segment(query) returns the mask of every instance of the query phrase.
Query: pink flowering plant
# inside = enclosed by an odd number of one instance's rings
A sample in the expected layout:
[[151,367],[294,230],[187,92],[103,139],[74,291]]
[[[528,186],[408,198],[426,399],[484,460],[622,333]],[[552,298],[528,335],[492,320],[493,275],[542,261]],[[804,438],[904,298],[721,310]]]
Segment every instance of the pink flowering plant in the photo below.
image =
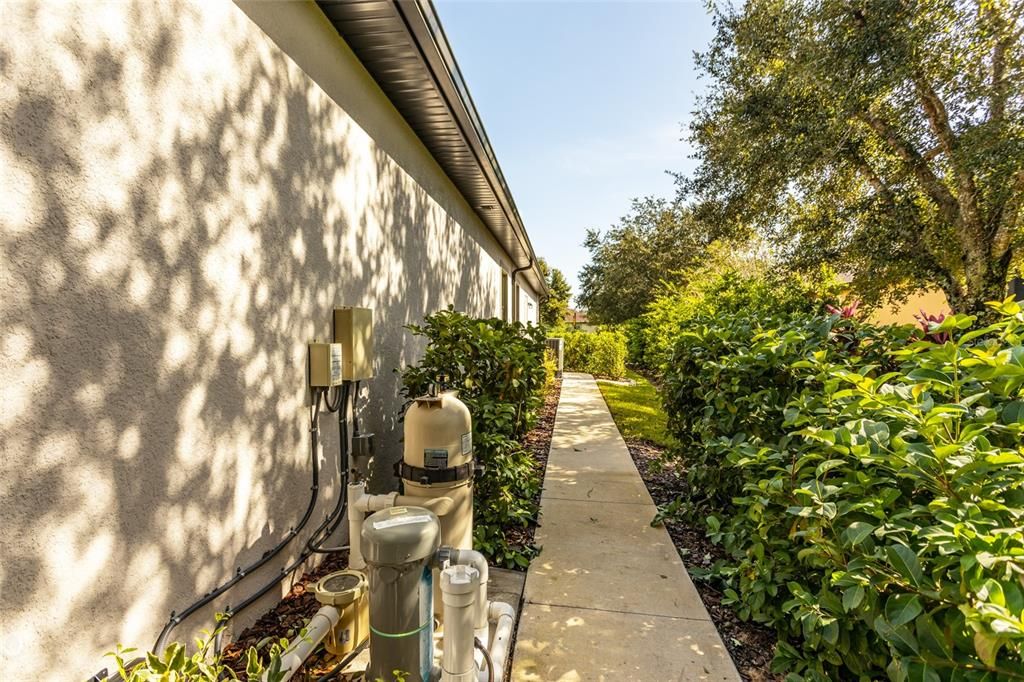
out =
[[936,330],[952,312],[934,314],[930,314],[921,309],[920,314],[914,316],[925,333],[927,338],[937,343],[944,343],[950,340],[951,337],[949,332]]
[[826,311],[831,315],[837,315],[841,319],[846,320],[851,319],[855,319],[858,311],[861,304],[861,300],[854,300],[852,303],[838,307],[827,303],[825,306]]

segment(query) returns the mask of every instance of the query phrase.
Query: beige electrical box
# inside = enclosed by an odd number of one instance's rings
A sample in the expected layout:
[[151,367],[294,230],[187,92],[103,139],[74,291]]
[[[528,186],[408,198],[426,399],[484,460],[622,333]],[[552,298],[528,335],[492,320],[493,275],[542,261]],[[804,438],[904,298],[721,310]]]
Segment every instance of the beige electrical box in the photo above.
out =
[[344,307],[334,309],[334,341],[341,345],[343,350],[343,366],[342,375],[344,379],[353,381],[373,378],[373,310],[366,308]]
[[342,344],[336,343],[311,342],[309,346],[309,367],[310,387],[329,387],[339,385],[344,381],[343,370],[343,362],[344,354]]

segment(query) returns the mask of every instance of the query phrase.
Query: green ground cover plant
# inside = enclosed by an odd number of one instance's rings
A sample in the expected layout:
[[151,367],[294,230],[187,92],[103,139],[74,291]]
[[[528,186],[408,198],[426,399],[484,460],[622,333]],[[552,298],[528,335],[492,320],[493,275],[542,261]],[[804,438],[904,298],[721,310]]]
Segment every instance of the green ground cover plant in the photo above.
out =
[[563,334],[564,342],[563,362],[565,370],[589,373],[596,376],[617,379],[623,377],[626,371],[627,340],[624,332],[608,329],[604,329],[596,332],[568,331]]
[[974,316],[952,315],[921,333],[909,327],[873,327],[840,314],[742,315],[709,320],[680,334],[664,376],[664,395],[670,429],[681,445],[673,452],[687,466],[688,486],[677,508],[692,521],[706,521],[709,534],[728,554],[709,572],[740,616],[775,626],[780,636],[774,667],[790,680],[1024,680],[1024,314],[1017,302],[990,303],[995,323],[981,327]]
[[[117,676],[120,682],[215,682],[239,679],[232,668],[227,665],[214,645],[224,626],[220,625],[213,633],[204,630],[204,636],[196,639],[194,651],[190,654],[182,643],[172,642],[161,655],[147,652],[144,657],[138,657],[136,649],[119,646],[105,655],[114,660]],[[250,647],[246,653],[246,681],[251,682],[280,682],[284,677],[281,656],[290,643],[286,638],[275,641],[262,642],[258,647]],[[104,682],[112,678],[105,677]]]
[[629,385],[599,381],[598,385],[619,431],[625,438],[645,441],[664,448],[672,447],[676,442],[667,430],[667,418],[661,404],[661,399],[655,387],[648,379],[634,371],[626,369],[626,378],[635,382]]
[[402,374],[403,394],[408,400],[426,393],[434,382],[444,389],[454,389],[472,413],[475,457],[486,469],[477,480],[474,495],[474,546],[496,564],[508,567],[526,567],[537,548],[520,546],[509,540],[506,531],[515,527],[525,527],[536,518],[537,508],[533,501],[540,485],[531,457],[521,441],[535,421],[546,381],[545,360],[545,334],[540,327],[505,322],[496,318],[479,319],[448,309],[428,316],[423,325],[410,325],[410,331],[427,339],[428,344],[420,364],[406,367]]

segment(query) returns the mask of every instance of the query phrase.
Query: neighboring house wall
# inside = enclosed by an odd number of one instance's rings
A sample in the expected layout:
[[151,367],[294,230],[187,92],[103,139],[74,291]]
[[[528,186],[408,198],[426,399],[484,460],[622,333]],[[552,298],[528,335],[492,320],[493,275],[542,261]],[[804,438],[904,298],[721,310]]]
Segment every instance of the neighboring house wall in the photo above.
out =
[[[403,327],[449,304],[475,315],[501,315],[501,272],[515,267],[317,8],[309,3],[233,4],[209,0],[121,3],[0,3],[0,304],[0,444],[2,448],[0,615],[0,669],[26,671],[39,680],[79,680],[98,670],[115,642],[148,648],[173,608],[180,610],[270,548],[299,520],[310,486],[306,342],[330,336],[332,307],[354,304],[374,308],[377,378],[370,382],[363,427],[378,434],[379,474],[400,455],[399,380],[393,370],[416,361],[424,345]],[[214,611],[238,602],[297,555],[305,534],[277,558],[174,633],[182,641],[209,624]],[[335,462],[338,434],[332,419],[323,419],[323,487],[313,523],[320,521],[339,493]],[[288,590],[287,583],[235,620],[236,632]]]
[[880,324],[917,324],[916,315],[920,315],[922,311],[931,314],[947,313],[951,310],[944,293],[938,290],[928,290],[919,292],[910,296],[906,302],[896,305],[884,306],[873,312],[870,318],[872,322]]
[[534,324],[539,324],[539,296],[524,284],[521,284],[518,288],[518,301],[519,321],[525,324],[531,323]]

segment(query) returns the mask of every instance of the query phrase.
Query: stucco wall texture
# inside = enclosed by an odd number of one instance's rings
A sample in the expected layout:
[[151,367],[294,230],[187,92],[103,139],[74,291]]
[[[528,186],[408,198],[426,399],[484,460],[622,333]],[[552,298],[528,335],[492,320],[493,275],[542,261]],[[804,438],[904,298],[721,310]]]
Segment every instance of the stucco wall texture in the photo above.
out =
[[[0,395],[0,544],[0,669],[42,680],[82,680],[106,665],[101,656],[117,642],[148,649],[172,609],[181,609],[275,544],[302,515],[310,487],[306,342],[329,337],[332,307],[357,304],[375,309],[376,373],[361,414],[388,463],[400,455],[396,369],[416,360],[423,347],[403,327],[449,304],[475,315],[498,314],[501,270],[515,267],[315,6],[305,2],[234,4],[210,0],[147,2],[0,2]],[[280,556],[174,633],[180,641],[208,625],[214,611],[238,602],[297,555],[305,533]],[[335,504],[337,425],[323,419],[324,482],[314,524]],[[252,621],[290,587],[287,583],[235,621],[236,630]]]

